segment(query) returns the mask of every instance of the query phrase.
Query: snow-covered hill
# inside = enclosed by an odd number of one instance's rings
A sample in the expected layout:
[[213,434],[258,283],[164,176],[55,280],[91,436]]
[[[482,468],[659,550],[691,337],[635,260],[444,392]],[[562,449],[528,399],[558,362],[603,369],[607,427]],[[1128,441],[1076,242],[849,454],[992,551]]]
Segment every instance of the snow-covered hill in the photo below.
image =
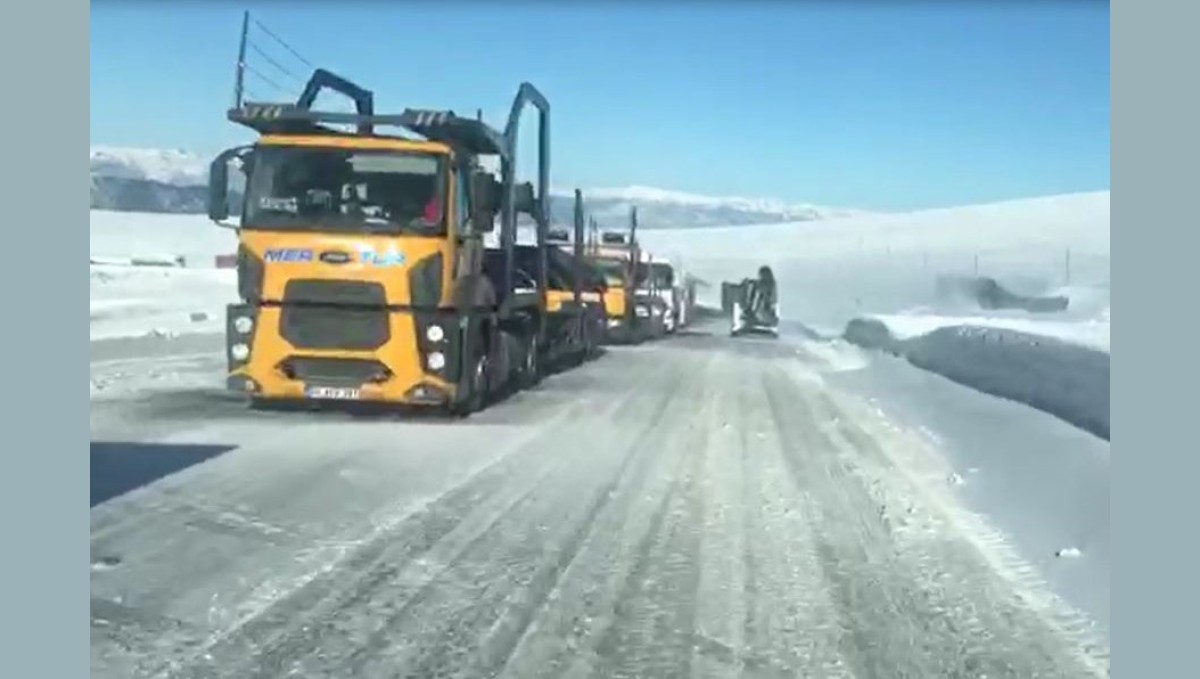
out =
[[204,186],[207,182],[207,172],[210,159],[197,154],[181,150],[102,147],[90,148],[90,165],[92,177],[143,180],[178,187]]
[[[863,214],[859,211],[802,204],[790,204],[774,199],[705,196],[648,187],[634,186],[623,188],[586,189],[584,195],[589,214],[604,228],[625,228],[632,207],[638,207],[640,225],[644,228],[690,228],[821,220]],[[185,151],[170,150],[93,147],[90,154],[92,182],[91,208],[128,212],[203,213],[209,158]],[[557,189],[551,195],[551,218],[557,223],[571,223],[573,211],[573,189]]]
[[[590,215],[603,227],[621,227],[627,223],[630,210],[635,205],[639,211],[639,224],[647,228],[688,228],[823,220],[865,214],[861,211],[804,204],[791,204],[775,199],[707,196],[641,186],[621,188],[593,188],[584,191],[584,199]],[[573,191],[554,191],[552,206],[553,219],[568,223],[572,208]]]

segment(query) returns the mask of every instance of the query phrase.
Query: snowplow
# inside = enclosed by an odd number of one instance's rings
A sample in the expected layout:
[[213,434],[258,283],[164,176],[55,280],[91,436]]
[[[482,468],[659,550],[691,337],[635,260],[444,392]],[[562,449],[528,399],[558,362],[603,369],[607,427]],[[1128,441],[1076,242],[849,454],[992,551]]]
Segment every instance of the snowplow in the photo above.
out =
[[737,283],[723,282],[722,287],[722,307],[730,320],[730,335],[734,337],[745,335],[761,335],[773,337],[778,336],[779,315],[777,287],[772,270],[767,266],[761,266],[757,278],[747,278]]
[[[546,243],[549,173],[549,101],[530,83],[521,83],[503,130],[495,129],[476,117],[461,117],[448,110],[406,109],[393,115],[374,112],[374,93],[323,69],[316,69],[295,103],[238,103],[226,118],[259,134],[254,144],[225,150],[210,165],[208,216],[219,225],[236,228],[239,301],[226,307],[227,386],[258,404],[280,401],[356,401],[436,408],[463,415],[480,410],[502,392],[534,385],[541,375],[540,356],[553,342],[546,329]],[[531,182],[518,184],[515,173],[520,117],[528,104],[539,109],[537,191]],[[531,272],[519,269],[516,244],[517,214],[532,216],[538,227]],[[355,113],[319,112],[312,105],[325,89],[351,99]],[[229,182],[231,164],[239,165],[246,185],[235,206],[241,221],[231,226]],[[483,237],[494,232],[499,221],[499,248],[489,251]],[[481,167],[483,159],[499,160],[499,177]]]

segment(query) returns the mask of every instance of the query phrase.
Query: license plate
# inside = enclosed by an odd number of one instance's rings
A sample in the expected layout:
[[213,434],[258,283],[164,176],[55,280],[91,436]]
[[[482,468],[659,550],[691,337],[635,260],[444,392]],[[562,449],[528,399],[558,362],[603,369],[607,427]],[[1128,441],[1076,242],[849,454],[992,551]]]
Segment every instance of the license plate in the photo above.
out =
[[306,388],[306,397],[314,399],[349,400],[357,400],[361,397],[359,388],[338,387],[310,386]]

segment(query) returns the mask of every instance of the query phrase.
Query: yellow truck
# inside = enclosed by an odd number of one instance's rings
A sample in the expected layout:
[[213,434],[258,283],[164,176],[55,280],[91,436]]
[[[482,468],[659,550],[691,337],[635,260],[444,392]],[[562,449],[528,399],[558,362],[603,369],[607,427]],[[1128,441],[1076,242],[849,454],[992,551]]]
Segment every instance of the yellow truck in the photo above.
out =
[[[537,249],[546,249],[549,172],[549,102],[531,83],[521,84],[502,132],[478,119],[439,110],[407,109],[397,114],[376,114],[373,93],[324,69],[317,69],[295,103],[242,103],[227,112],[228,119],[258,133],[256,143],[223,151],[211,164],[208,213],[213,222],[236,229],[239,302],[227,307],[228,387],[246,394],[255,404],[294,400],[371,402],[439,408],[463,415],[479,410],[500,394],[535,384],[541,376],[541,359],[546,343],[546,258],[538,256],[531,276],[521,277],[516,261],[517,214],[528,214],[538,226]],[[528,104],[539,110],[537,188],[515,180],[520,117]],[[319,94],[327,88],[354,101],[355,113],[322,112],[312,108]],[[239,164],[246,185],[236,207],[239,223],[231,226],[230,165]],[[483,236],[494,231],[498,220],[500,247],[489,252]],[[482,168],[481,159],[499,159],[499,176]]]
[[628,234],[617,232],[603,232],[589,249],[590,260],[602,273],[606,287],[604,301],[608,318],[606,340],[610,343],[626,344],[661,338],[673,330],[670,297],[660,289],[663,278],[654,267],[654,258],[639,246],[637,239],[637,210],[633,207],[630,214],[630,229]]
[[587,248],[587,260],[600,274],[604,283],[603,300],[606,316],[604,342],[610,344],[633,343],[639,341],[634,297],[637,284],[637,262],[639,257],[636,239],[636,207],[631,212],[629,234],[611,231],[600,232],[597,226],[593,224],[593,237]]
[[565,229],[552,229],[547,232],[546,241],[552,245],[544,249],[531,245],[517,245],[518,266],[524,272],[537,271],[537,258],[545,251],[547,278],[545,292],[546,334],[544,346],[545,366],[576,365],[598,356],[604,330],[603,279],[586,259],[584,245],[584,215],[582,193],[577,188],[575,195],[573,235]]

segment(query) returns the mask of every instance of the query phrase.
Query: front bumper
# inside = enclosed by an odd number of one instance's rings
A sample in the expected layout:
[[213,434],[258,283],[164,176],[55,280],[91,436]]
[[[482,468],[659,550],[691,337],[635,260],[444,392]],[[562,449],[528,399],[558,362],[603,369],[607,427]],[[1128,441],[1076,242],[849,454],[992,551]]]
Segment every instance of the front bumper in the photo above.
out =
[[[369,350],[314,349],[293,346],[280,332],[281,307],[236,304],[227,306],[226,351],[228,366],[226,388],[260,401],[340,401],[390,403],[415,406],[446,406],[454,403],[458,394],[457,379],[461,372],[461,350],[463,329],[456,315],[438,312],[387,311],[388,337],[381,345]],[[440,332],[429,332],[433,324],[441,328]],[[244,331],[247,324],[246,317],[252,326],[249,332]]]
[[633,326],[628,319],[607,317],[604,335],[604,341],[609,344],[622,344],[629,343],[635,340],[636,336]]

